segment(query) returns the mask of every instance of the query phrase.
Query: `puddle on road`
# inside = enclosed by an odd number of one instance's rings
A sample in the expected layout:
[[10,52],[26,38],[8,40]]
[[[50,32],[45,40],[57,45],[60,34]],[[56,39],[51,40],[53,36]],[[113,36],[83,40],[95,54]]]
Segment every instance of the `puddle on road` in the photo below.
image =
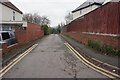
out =
[[65,73],[66,71],[66,73],[74,78],[75,78],[75,80],[77,79],[77,76],[80,71],[86,68],[83,67],[79,64],[77,64],[81,62],[76,58],[75,59],[75,55],[74,57],[71,53],[63,53],[65,54],[61,56],[60,59],[61,61],[64,65],[64,69],[62,69]]

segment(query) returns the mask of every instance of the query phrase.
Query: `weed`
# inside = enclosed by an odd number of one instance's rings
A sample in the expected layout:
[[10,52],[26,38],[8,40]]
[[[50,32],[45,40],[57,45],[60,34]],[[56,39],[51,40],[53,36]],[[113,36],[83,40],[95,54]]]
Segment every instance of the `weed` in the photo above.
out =
[[88,40],[88,46],[100,52],[107,54],[115,55],[116,56],[120,56],[120,50],[116,49],[113,47],[109,45],[102,44],[96,41],[92,40]]

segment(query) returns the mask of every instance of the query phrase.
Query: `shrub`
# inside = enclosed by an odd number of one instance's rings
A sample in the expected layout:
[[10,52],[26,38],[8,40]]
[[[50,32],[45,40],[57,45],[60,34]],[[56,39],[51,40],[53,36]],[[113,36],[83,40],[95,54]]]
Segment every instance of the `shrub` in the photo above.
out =
[[102,44],[96,41],[92,40],[88,40],[88,46],[95,49],[96,50],[106,54],[110,54],[118,56],[120,56],[120,50],[116,49],[113,47],[109,45]]
[[88,40],[88,46],[95,49],[99,51],[101,51],[101,45],[97,42],[92,40]]

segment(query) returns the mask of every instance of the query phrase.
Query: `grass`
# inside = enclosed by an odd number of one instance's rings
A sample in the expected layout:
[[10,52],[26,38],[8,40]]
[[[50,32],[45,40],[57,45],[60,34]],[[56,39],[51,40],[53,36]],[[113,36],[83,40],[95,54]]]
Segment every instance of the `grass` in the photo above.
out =
[[110,55],[120,56],[120,50],[117,49],[109,45],[103,44],[102,44],[99,42],[92,40],[88,40],[88,46],[100,52],[105,54]]
[[92,40],[88,40],[88,46],[95,49],[99,51],[101,51],[101,45],[97,42]]

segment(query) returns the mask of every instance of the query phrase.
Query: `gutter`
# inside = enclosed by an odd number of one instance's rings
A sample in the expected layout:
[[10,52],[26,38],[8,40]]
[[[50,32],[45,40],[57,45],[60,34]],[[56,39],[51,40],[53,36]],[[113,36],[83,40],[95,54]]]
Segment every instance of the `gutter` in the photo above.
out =
[[75,10],[72,11],[72,13],[76,12],[80,10],[84,9],[93,5],[97,5],[101,6],[103,4],[98,3],[95,3],[91,4],[85,7]]
[[23,27],[27,27],[27,22],[19,21],[0,21],[0,24],[4,25],[8,24],[9,25],[23,25]]

